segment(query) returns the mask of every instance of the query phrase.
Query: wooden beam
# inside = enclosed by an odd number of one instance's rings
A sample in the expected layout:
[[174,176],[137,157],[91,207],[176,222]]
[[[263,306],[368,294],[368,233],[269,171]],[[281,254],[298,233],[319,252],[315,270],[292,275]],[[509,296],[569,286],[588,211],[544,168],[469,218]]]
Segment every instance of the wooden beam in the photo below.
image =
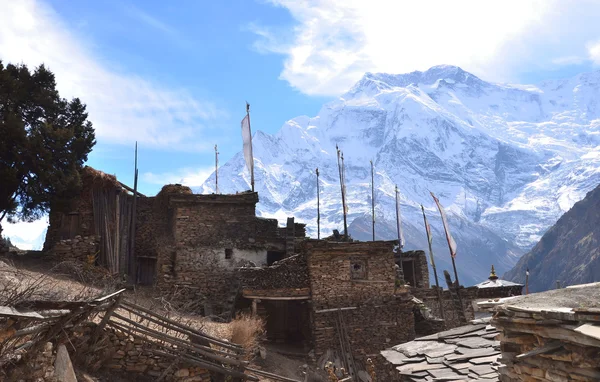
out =
[[298,296],[282,297],[278,297],[258,296],[253,296],[243,295],[242,297],[249,299],[271,300],[278,300],[282,301],[295,300],[306,300],[310,299],[310,296]]
[[[198,353],[208,358],[219,362],[237,366],[247,364],[247,362],[234,358],[229,358],[220,356],[211,351],[207,351],[194,344],[160,332],[139,324],[132,320],[126,318],[115,313],[113,316],[131,325],[130,330],[134,330],[145,335],[164,341],[168,342],[179,347],[187,349]],[[123,324],[114,321],[110,321],[111,325],[117,324],[122,327],[127,327]]]
[[112,297],[119,295],[125,291],[127,290],[124,288],[105,296],[101,297],[97,299],[93,300],[93,302],[101,302],[106,300]]
[[322,313],[339,311],[348,310],[353,310],[358,308],[356,307],[344,307],[340,308],[324,309],[315,311],[315,313]]
[[120,293],[117,298],[113,304],[106,311],[101,321],[96,328],[94,332],[90,341],[90,344],[92,344],[92,348],[94,347],[98,339],[102,333],[111,316],[117,308],[121,302],[123,297]]
[[[179,329],[171,325],[149,316],[137,312],[131,308],[126,306],[122,306],[122,310],[123,309],[135,314],[141,318],[160,325],[167,329],[175,331],[182,334],[186,335],[191,338],[206,340],[203,338],[193,333]],[[208,346],[204,346],[197,343],[193,343],[194,345],[206,350],[212,351],[221,354],[229,356],[237,356],[238,353],[230,353],[216,349],[214,349]],[[119,315],[116,316],[120,317]]]
[[293,379],[279,375],[273,373],[265,372],[266,371],[250,368],[246,368],[246,370],[252,373],[272,379],[288,382],[301,382],[301,381],[294,379]]
[[223,374],[229,375],[246,380],[249,380],[258,382],[260,380],[253,376],[238,371],[226,369],[226,368],[212,364],[194,357],[188,355],[178,354],[177,355],[162,351],[158,350],[152,350],[155,354],[173,358],[179,358],[183,361],[193,364],[211,371],[214,371]]
[[134,189],[119,181],[118,182],[122,187],[128,191],[132,192],[132,193],[136,194],[141,197],[147,197],[147,196],[143,194],[138,191],[135,191]]
[[127,306],[140,311],[149,315],[157,318],[163,321],[181,329],[188,331],[195,334],[200,337],[214,344],[222,347],[231,349],[240,352],[245,352],[242,346],[224,341],[220,339],[211,336],[205,333],[199,331],[191,327],[182,324],[166,317],[159,315],[152,311],[136,304],[132,303],[128,301],[123,301],[123,305]]

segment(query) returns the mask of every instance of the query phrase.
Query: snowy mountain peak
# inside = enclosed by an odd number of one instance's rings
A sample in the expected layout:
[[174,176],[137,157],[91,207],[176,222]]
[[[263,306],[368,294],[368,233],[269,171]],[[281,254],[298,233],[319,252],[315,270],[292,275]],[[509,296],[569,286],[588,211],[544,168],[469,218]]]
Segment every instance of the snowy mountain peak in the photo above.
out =
[[424,72],[416,71],[405,74],[367,73],[362,78],[346,95],[355,95],[361,92],[367,92],[373,94],[374,89],[381,91],[395,88],[417,87],[420,85],[432,85],[451,86],[456,83],[468,86],[484,86],[489,84],[481,80],[476,76],[464,70],[457,66],[447,65],[438,65],[431,68]]
[[[448,264],[447,249],[429,191],[433,191],[447,209],[452,230],[459,247],[458,267],[465,282],[477,282],[486,278],[491,264],[501,273],[513,266],[520,255],[527,251],[559,216],[600,182],[600,100],[598,71],[562,81],[548,81],[536,86],[491,84],[455,66],[434,66],[427,71],[402,74],[367,73],[347,94],[325,105],[314,119],[304,116],[291,119],[274,135],[257,132],[254,139],[255,184],[260,196],[258,212],[266,217],[284,218],[291,215],[308,224],[309,232],[316,237],[316,181],[314,170],[318,166],[321,176],[321,234],[329,235],[332,229],[340,229],[342,220],[335,144],[339,145],[345,156],[350,232],[357,238],[368,239],[370,215],[370,159],[375,163],[377,232],[379,238],[392,239],[395,234],[394,184],[398,184],[401,194],[402,213],[409,248],[427,248],[419,203],[424,205],[436,232],[434,250],[442,268]],[[242,154],[238,154],[219,169],[221,192],[234,192],[250,188]],[[211,176],[202,188],[202,192],[211,192],[215,179]]]

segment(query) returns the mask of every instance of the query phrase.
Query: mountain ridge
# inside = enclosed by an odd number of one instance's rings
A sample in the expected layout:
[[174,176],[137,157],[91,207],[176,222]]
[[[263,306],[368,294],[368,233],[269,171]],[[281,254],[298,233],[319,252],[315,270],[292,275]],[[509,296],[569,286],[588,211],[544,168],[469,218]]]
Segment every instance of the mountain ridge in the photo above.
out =
[[[508,271],[556,220],[600,180],[600,71],[563,80],[546,81],[537,85],[510,85],[489,83],[457,67],[445,65],[434,67],[427,71],[396,75],[366,73],[347,93],[326,104],[315,117],[301,116],[287,121],[277,133],[271,135],[258,131],[254,134],[255,184],[260,196],[258,214],[281,219],[291,215],[308,224],[309,233],[316,237],[316,166],[320,169],[322,234],[329,235],[332,229],[340,229],[342,219],[335,145],[339,145],[345,156],[349,213],[349,222],[370,215],[370,160],[374,160],[376,171],[376,230],[387,234],[380,239],[391,239],[395,230],[394,185],[398,183],[406,232],[412,232],[406,248],[427,248],[420,206],[424,204],[435,234],[434,249],[437,259],[447,265],[449,260],[438,215],[428,192],[433,191],[447,209],[452,232],[459,246],[457,264],[463,283],[475,283],[486,278],[491,264],[495,264],[499,273]],[[233,192],[249,189],[249,178],[242,156],[239,152],[219,169],[220,192]],[[205,193],[213,192],[214,173],[198,191]],[[358,239],[371,239],[357,232],[353,232]]]
[[587,193],[584,199],[575,203],[571,209],[561,216],[558,220],[543,236],[533,249],[522,257],[514,267],[504,275],[507,279],[525,284],[526,273],[529,269],[529,291],[538,292],[556,288],[554,282],[558,281],[563,286],[595,282],[600,280],[600,186]]

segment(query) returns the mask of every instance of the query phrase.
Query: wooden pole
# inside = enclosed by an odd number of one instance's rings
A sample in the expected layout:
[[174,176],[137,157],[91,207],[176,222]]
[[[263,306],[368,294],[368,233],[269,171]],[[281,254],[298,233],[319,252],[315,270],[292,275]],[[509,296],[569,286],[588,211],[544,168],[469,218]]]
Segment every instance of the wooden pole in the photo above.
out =
[[159,350],[153,350],[153,352],[159,355],[175,358],[179,358],[184,362],[188,362],[195,365],[208,370],[213,371],[224,374],[229,375],[243,379],[254,381],[259,381],[259,379],[253,376],[245,374],[243,372],[227,369],[223,367],[212,364],[200,359],[186,354],[177,355],[166,352]]
[[136,140],[135,149],[134,174],[134,184],[132,212],[131,225],[129,265],[132,278],[132,283],[135,284],[137,283],[137,258],[135,253],[136,231],[136,209],[138,193],[137,194],[138,172],[137,164],[138,160],[138,146]]
[[253,157],[252,142],[252,138],[250,120],[249,111],[250,105],[246,101],[246,108],[248,120],[248,125],[250,136],[250,144],[252,156],[251,176],[251,187],[253,193],[254,191],[254,162]]
[[347,222],[346,218],[345,195],[344,178],[343,169],[343,155],[341,151],[336,144],[338,167],[340,183],[342,202],[343,215],[344,229],[344,236],[347,240]]
[[395,198],[396,210],[397,230],[397,234],[399,246],[398,247],[398,254],[400,270],[401,270],[403,274],[402,253],[402,249],[403,245],[401,237],[400,228],[399,204],[399,193],[397,185],[395,187]]
[[123,306],[128,307],[138,310],[151,316],[153,316],[182,330],[190,332],[200,337],[207,339],[207,341],[215,344],[216,345],[236,351],[243,352],[243,348],[239,345],[233,343],[225,342],[222,340],[204,333],[166,317],[158,315],[154,312],[139,305],[132,303],[128,301],[124,300],[122,303]]
[[216,143],[214,147],[215,151],[215,193],[218,194],[219,194],[218,183],[218,151]]
[[238,366],[247,364],[247,362],[234,358],[229,358],[217,355],[211,350],[208,351],[203,349],[199,346],[186,341],[147,327],[116,313],[113,313],[113,317],[117,318],[121,321],[127,322],[128,326],[120,322],[109,321],[110,325],[118,327],[123,327],[135,332],[164,341],[176,346],[180,349],[190,350],[199,354],[207,358],[217,362]]
[[319,171],[317,167],[316,169],[316,176],[317,182],[316,180],[317,192],[317,220],[318,238],[320,241],[320,195],[319,176]]
[[433,254],[432,246],[432,242],[430,236],[430,232],[423,205],[421,205],[424,221],[425,226],[427,234],[427,238],[430,257],[430,260],[434,274],[435,279],[438,298],[440,312],[441,318],[445,320],[444,314],[443,303],[439,284],[437,272]]
[[345,178],[345,171],[344,156],[342,151],[341,156],[341,161],[342,169],[341,167],[342,179],[343,205],[344,227],[344,236],[347,240],[348,238],[347,217],[346,191]]
[[372,201],[372,240],[375,241],[375,209],[374,188],[374,167],[372,159],[370,162],[371,166],[371,181]]

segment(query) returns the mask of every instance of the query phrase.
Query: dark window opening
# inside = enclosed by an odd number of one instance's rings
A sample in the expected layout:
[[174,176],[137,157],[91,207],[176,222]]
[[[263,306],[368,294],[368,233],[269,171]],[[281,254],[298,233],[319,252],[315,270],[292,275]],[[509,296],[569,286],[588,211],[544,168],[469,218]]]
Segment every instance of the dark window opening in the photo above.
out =
[[416,281],[415,263],[411,260],[407,261],[402,261],[402,268],[405,282],[409,284],[410,286],[415,287],[417,286]]
[[367,277],[366,262],[362,260],[352,260],[350,264],[350,271],[351,279],[354,280],[359,280],[366,279]]
[[285,252],[275,251],[267,251],[267,265],[270,266],[277,261],[279,261],[283,259],[285,255]]
[[233,249],[228,248],[226,249],[225,250],[225,259],[232,259],[233,255]]

